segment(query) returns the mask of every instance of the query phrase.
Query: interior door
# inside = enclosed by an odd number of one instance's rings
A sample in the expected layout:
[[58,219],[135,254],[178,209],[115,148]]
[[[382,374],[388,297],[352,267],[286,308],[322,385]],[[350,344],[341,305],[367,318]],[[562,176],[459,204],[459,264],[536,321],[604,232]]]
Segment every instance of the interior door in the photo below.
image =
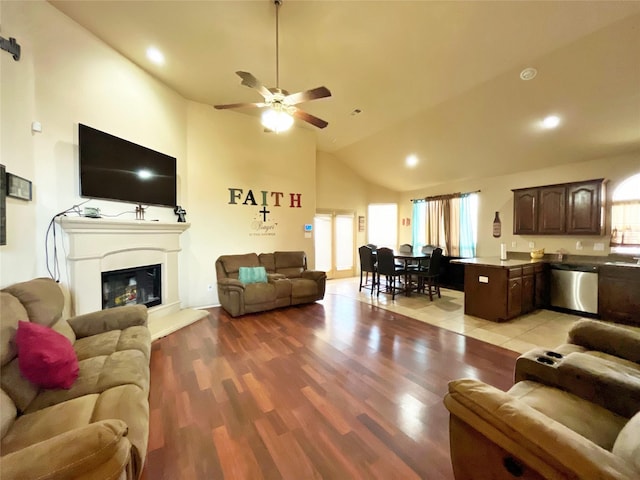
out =
[[351,277],[355,275],[354,253],[355,249],[355,214],[351,212],[318,212],[315,217],[315,241],[316,269],[326,271],[328,279]]

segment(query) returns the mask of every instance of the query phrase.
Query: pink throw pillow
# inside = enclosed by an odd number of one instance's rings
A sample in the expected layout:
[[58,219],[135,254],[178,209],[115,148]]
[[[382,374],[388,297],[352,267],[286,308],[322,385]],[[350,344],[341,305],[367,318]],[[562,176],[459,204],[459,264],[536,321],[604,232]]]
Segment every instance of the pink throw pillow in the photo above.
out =
[[18,361],[20,370],[23,376],[33,383],[45,388],[60,388],[69,389],[77,378],[79,373],[79,367],[77,357],[70,340],[61,334],[45,326],[29,322],[19,321],[16,337],[16,343],[18,350]]

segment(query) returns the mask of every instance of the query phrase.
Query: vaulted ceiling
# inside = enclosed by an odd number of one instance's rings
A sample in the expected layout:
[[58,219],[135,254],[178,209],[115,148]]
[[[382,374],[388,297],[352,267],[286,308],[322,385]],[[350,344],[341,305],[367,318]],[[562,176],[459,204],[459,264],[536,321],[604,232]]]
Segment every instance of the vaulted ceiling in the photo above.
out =
[[[368,180],[395,190],[406,191],[466,178],[498,175],[640,151],[640,2],[636,1],[383,1],[328,1],[284,0],[279,12],[280,87],[294,93],[323,85],[331,89],[332,97],[303,104],[304,110],[330,122],[322,131],[297,121],[296,126],[316,130],[318,150],[331,152]],[[50,0],[50,3],[118,51],[188,99],[212,105],[262,100],[256,91],[240,85],[236,70],[249,71],[269,87],[275,86],[275,7],[272,0],[246,1],[76,1]],[[165,65],[153,65],[144,54],[151,44],[164,52]],[[558,128],[548,131],[540,126],[541,119],[553,113],[561,119]],[[528,81],[520,80],[520,72],[528,66],[537,69],[537,77]],[[219,115],[257,115],[249,110],[227,111]],[[405,165],[407,155],[415,155],[419,163],[411,168]]]

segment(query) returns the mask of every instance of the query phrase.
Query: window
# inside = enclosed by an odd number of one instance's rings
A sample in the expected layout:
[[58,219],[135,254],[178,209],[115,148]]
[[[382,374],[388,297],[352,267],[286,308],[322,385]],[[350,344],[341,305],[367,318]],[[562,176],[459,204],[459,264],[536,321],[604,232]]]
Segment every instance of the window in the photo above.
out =
[[413,221],[412,240],[415,250],[419,251],[424,245],[432,245],[442,248],[445,255],[457,257],[474,257],[476,252],[478,219],[478,196],[476,192],[466,194],[458,194],[446,195],[413,201]]
[[368,243],[383,247],[395,249],[397,244],[397,221],[398,213],[397,204],[370,204],[368,208]]
[[636,254],[640,253],[640,173],[627,178],[614,190],[612,198],[611,225],[611,251],[615,253],[623,253]]

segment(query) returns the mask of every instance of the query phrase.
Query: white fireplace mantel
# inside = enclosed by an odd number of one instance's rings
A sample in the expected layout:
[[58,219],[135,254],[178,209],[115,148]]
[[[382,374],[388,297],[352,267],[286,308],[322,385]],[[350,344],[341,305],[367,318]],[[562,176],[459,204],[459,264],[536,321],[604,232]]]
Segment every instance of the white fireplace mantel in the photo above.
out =
[[101,218],[65,217],[57,219],[68,237],[68,251],[67,260],[70,272],[70,289],[75,315],[91,312],[102,309],[102,289],[101,272],[157,264],[162,264],[162,304],[149,309],[150,324],[154,318],[175,314],[180,311],[178,257],[180,250],[180,235],[190,227],[189,223],[175,223],[133,220],[114,220]]

